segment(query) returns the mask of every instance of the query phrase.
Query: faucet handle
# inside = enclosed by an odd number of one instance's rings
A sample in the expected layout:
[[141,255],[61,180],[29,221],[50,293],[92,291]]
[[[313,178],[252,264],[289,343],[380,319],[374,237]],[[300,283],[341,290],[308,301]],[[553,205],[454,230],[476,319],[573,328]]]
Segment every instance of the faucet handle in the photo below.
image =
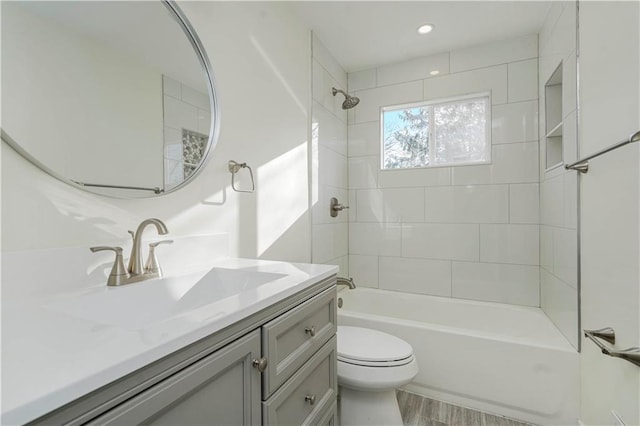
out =
[[155,249],[158,245],[165,244],[169,244],[173,243],[173,240],[163,240],[155,242],[149,244],[149,252],[147,261],[144,268],[144,274],[157,274],[158,278],[162,276],[162,271],[155,253]]
[[118,286],[124,284],[124,282],[129,276],[126,269],[124,265],[123,254],[122,256],[123,251],[122,247],[98,246],[90,247],[91,252],[106,251],[114,251],[116,254],[113,266],[109,275],[107,283],[108,286]]

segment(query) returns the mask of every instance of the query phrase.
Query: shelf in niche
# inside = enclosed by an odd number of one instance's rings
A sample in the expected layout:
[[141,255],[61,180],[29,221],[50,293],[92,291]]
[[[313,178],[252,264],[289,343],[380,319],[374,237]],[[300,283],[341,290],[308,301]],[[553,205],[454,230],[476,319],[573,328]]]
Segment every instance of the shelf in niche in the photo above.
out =
[[545,84],[545,142],[545,171],[549,171],[563,164],[563,123],[562,119],[563,115],[562,107],[563,75],[563,65],[561,61]]
[[560,123],[550,130],[546,135],[547,138],[558,137],[562,136],[563,132],[563,124],[561,121]]

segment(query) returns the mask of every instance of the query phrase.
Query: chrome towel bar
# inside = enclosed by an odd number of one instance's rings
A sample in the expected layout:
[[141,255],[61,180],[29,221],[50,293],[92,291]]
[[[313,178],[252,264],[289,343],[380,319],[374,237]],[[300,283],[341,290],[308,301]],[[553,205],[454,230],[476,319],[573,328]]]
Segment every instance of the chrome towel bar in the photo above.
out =
[[[253,193],[255,190],[255,183],[253,173],[251,167],[246,164],[248,163],[239,163],[231,159],[228,163],[228,169],[231,174],[231,186],[234,191],[238,192]],[[239,172],[242,168],[247,168],[250,174],[251,184],[251,190],[243,190],[236,188],[235,183],[235,174]]]
[[631,143],[640,141],[640,130],[634,133],[627,139],[610,146],[599,151],[575,162],[569,165],[565,165],[565,169],[570,170],[576,170],[581,173],[587,173],[589,168],[588,160],[589,160]]
[[122,189],[135,190],[152,191],[156,194],[161,194],[165,190],[158,187],[150,188],[146,187],[128,186],[115,185],[101,184],[88,183],[72,180],[70,181],[81,186],[87,187],[110,188]]
[[599,340],[600,339],[604,340],[612,344],[615,344],[615,331],[609,327],[604,327],[606,328],[595,330],[584,330],[584,335],[598,346],[601,350],[603,354],[613,357],[621,358],[638,366],[640,366],[640,348],[634,347],[622,350],[617,350],[610,348]]

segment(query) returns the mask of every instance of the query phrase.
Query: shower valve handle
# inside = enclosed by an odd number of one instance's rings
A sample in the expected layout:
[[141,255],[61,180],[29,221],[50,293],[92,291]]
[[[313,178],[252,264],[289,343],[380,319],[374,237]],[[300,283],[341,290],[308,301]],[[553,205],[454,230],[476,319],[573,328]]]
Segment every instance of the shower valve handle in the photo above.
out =
[[339,212],[345,209],[348,209],[349,207],[342,204],[336,199],[338,198],[332,197],[330,203],[330,213],[331,217],[337,217],[338,212]]

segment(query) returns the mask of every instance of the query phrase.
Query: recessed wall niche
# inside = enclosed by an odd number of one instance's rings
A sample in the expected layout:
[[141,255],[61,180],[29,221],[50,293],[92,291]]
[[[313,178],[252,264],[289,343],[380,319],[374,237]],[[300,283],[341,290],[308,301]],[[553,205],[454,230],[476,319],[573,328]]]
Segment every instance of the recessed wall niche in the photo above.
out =
[[563,66],[561,62],[547,81],[545,85],[545,144],[546,158],[545,169],[548,170],[557,167],[563,163],[563,147],[562,136],[563,130],[562,93],[562,73]]

